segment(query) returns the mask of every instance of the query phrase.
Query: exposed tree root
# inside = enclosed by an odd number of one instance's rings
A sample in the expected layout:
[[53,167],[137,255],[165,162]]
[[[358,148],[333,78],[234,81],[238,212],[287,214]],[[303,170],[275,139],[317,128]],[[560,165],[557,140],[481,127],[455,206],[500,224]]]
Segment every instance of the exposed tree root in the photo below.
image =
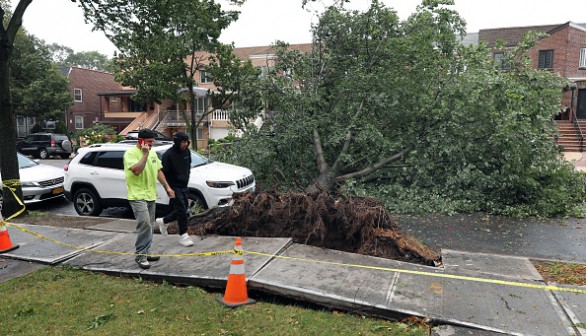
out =
[[291,237],[294,242],[320,247],[429,265],[439,261],[439,256],[414,238],[403,235],[398,226],[385,210],[381,202],[373,198],[359,197],[336,197],[324,192],[310,194],[297,192],[282,193],[270,192],[235,194],[233,206],[219,209],[190,219],[189,234],[206,235],[212,234],[242,236],[275,237]]

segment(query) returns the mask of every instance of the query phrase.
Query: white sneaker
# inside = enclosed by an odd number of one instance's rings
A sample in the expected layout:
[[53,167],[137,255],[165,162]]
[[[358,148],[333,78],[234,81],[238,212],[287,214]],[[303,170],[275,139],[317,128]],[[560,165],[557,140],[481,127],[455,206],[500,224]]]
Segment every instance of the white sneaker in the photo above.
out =
[[167,234],[168,234],[166,225],[163,220],[163,218],[157,218],[155,221],[158,227],[160,232],[163,236],[167,236]]
[[183,233],[185,234],[182,234],[180,239],[179,241],[182,246],[187,246],[185,247],[191,246],[194,244],[192,239],[191,239],[187,233]]

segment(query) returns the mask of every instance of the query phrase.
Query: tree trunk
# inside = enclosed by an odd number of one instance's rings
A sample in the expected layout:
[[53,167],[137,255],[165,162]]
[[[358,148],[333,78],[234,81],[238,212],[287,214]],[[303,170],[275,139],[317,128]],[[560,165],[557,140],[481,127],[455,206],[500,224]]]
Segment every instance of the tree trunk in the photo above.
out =
[[192,148],[196,152],[198,148],[197,141],[197,128],[198,122],[197,124],[196,120],[195,99],[195,94],[193,91],[194,86],[192,82],[191,81],[189,87],[188,85],[189,93],[189,101],[191,117],[191,127],[190,132]]
[[[0,124],[3,128],[3,133],[0,137],[0,171],[2,176],[3,188],[2,187],[4,201],[2,209],[2,213],[5,218],[9,217],[22,208],[9,188],[4,187],[5,181],[20,181],[16,144],[15,120],[13,113],[9,83],[9,62],[12,52],[12,43],[6,38],[0,38]],[[16,197],[22,200],[22,190],[19,183],[15,189]]]
[[307,193],[311,193],[323,191],[325,192],[332,193],[336,190],[337,186],[337,181],[336,183],[335,176],[334,172],[333,174],[330,169],[327,169],[319,175],[305,190]]

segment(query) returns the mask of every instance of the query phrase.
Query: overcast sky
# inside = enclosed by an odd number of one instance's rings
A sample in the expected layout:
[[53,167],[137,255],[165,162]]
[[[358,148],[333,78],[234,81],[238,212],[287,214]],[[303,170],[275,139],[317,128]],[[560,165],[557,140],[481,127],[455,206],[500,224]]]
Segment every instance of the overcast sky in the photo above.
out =
[[[323,9],[316,3],[328,2],[319,0],[311,5],[312,12],[301,9],[301,0],[249,0],[240,8],[241,14],[239,20],[231,25],[222,35],[221,40],[226,43],[234,42],[237,47],[269,45],[278,39],[291,43],[305,43],[311,40],[310,29],[311,23],[316,21],[316,16],[313,11]],[[554,24],[567,22],[586,23],[586,0],[455,0],[455,8],[466,21],[469,32],[476,32],[480,29],[489,28]],[[24,16],[23,25],[28,32],[42,39],[47,43],[56,43],[70,47],[76,52],[96,50],[111,57],[116,49],[101,32],[91,32],[91,25],[85,24],[81,10],[71,0],[34,0],[29,6]],[[395,9],[401,19],[406,19],[414,10],[421,0],[382,0],[386,5]],[[351,7],[355,9],[364,9],[371,2],[367,0],[352,0]],[[18,0],[10,0],[14,7]]]

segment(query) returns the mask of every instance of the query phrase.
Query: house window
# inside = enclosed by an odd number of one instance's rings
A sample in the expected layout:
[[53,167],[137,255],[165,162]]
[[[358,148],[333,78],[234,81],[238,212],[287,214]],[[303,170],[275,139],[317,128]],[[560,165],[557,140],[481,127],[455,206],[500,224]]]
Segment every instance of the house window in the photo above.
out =
[[112,97],[110,100],[110,102],[115,103],[119,102],[118,101],[118,97]]
[[203,128],[199,127],[197,129],[197,140],[202,140],[203,138]]
[[510,70],[511,68],[511,66],[507,60],[507,58],[504,52],[495,52],[493,55],[493,57],[499,68],[503,70]]
[[553,67],[553,61],[554,51],[552,50],[540,50],[539,53],[538,69],[552,69]]
[[83,129],[84,127],[84,120],[83,116],[75,116],[75,129]]
[[581,48],[580,51],[580,57],[579,64],[579,68],[586,68],[586,48]]
[[82,89],[76,88],[74,88],[74,101],[77,102],[82,102]]
[[204,71],[200,71],[200,82],[203,83],[211,83],[211,74],[208,72]]

